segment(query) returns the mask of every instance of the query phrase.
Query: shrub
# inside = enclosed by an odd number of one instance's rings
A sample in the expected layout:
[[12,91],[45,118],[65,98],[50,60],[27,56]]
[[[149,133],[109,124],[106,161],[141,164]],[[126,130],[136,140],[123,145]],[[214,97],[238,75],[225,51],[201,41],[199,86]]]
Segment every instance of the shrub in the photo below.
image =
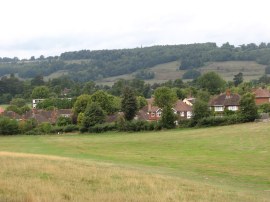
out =
[[56,125],[61,126],[65,126],[71,124],[72,121],[70,117],[59,117],[57,120]]
[[94,126],[88,129],[90,130],[87,131],[95,133],[100,133],[108,131],[112,131],[116,129],[117,128],[116,124],[112,123],[105,123],[103,124],[97,124]]
[[80,128],[76,125],[68,124],[70,125],[66,125],[63,129],[64,132],[69,132],[78,131],[79,129]]
[[0,120],[0,134],[3,135],[12,135],[17,134],[21,131],[19,131],[19,126],[17,121],[15,120],[10,119],[5,117],[1,117]]
[[46,133],[45,134],[51,133],[52,129],[52,125],[50,123],[44,122],[46,123],[42,123],[38,126],[38,130],[42,133]]

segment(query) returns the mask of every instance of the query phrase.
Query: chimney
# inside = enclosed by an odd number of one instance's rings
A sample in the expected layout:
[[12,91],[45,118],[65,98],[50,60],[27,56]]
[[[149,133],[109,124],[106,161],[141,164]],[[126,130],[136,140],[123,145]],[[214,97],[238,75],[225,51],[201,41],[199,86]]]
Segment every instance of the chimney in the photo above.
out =
[[231,94],[230,89],[227,89],[226,92],[226,99],[227,99],[231,98]]

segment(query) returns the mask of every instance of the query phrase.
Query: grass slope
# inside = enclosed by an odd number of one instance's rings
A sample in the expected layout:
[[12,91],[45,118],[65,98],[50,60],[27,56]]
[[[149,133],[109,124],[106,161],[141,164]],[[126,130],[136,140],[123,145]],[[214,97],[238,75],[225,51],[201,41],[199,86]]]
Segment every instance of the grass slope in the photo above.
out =
[[[209,63],[202,67],[198,69],[202,74],[208,72],[213,71],[217,73],[226,80],[233,80],[234,75],[239,74],[237,73],[242,72],[245,81],[249,81],[255,79],[257,79],[262,76],[265,72],[265,65],[261,65],[255,62],[251,61],[227,61],[225,62],[213,62]],[[181,62],[177,61],[167,63],[156,65],[148,70],[155,73],[155,78],[150,80],[146,80],[146,82],[151,84],[156,83],[161,83],[165,82],[169,80],[174,80],[182,77],[186,70],[179,70],[180,63]],[[109,77],[96,82],[105,85],[111,85],[119,79],[133,79],[136,72],[132,74],[127,74],[114,77]]]
[[[29,136],[20,136],[0,137],[0,151],[6,151],[0,153],[0,160],[2,164],[0,174],[0,201],[5,200],[23,201],[29,198],[34,200],[49,201],[50,197],[61,200],[84,201],[89,201],[88,199],[108,201],[132,201],[136,200],[141,201],[263,201],[270,201],[270,146],[269,135],[270,127],[269,123],[253,123],[238,125],[199,129],[175,130],[159,132],[133,133],[109,133],[102,135]],[[42,154],[47,156],[33,155],[33,154]],[[31,186],[34,189],[27,192]],[[46,155],[52,155],[58,157],[50,157]]]

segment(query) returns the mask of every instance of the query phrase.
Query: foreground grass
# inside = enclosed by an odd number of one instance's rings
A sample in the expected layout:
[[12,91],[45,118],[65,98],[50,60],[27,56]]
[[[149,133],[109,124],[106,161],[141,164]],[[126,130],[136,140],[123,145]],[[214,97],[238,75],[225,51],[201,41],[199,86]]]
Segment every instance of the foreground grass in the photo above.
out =
[[[32,197],[37,201],[50,201],[41,190],[44,185],[49,190],[50,195],[58,200],[85,201],[92,199],[108,201],[178,201],[270,201],[270,123],[254,123],[239,125],[199,129],[176,130],[160,132],[134,133],[110,133],[99,135],[34,136],[20,136],[0,137],[0,151],[7,151],[0,153],[0,162],[4,163],[0,173],[0,201],[25,200]],[[84,184],[81,178],[90,179],[90,184]],[[98,185],[93,185],[91,179],[98,178]],[[52,159],[46,155],[56,155],[60,159]],[[47,157],[31,155],[24,154],[44,154]],[[26,192],[30,187],[34,188],[32,192]],[[19,152],[23,154],[14,153]]]
[[200,183],[175,177],[145,172],[140,170],[117,167],[112,164],[98,164],[94,162],[82,161],[72,159],[56,158],[42,156],[11,153],[1,153],[0,160],[4,163],[0,171],[0,201],[17,201],[21,202],[30,201],[123,201],[256,201],[258,198],[249,194],[240,194],[233,191],[225,191],[204,183]]

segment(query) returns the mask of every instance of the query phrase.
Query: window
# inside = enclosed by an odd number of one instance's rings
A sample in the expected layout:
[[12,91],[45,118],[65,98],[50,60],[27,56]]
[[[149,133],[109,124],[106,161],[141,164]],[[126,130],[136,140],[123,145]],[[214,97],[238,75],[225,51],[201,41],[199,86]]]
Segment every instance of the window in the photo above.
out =
[[192,117],[192,113],[193,112],[189,111],[187,113],[187,119],[190,119]]
[[155,117],[155,113],[153,111],[151,114],[151,117]]
[[160,111],[158,112],[157,113],[157,117],[161,117],[161,111]]
[[214,110],[218,112],[223,111],[223,106],[215,106]]
[[183,117],[185,116],[184,112],[180,112],[180,116]]
[[238,109],[238,107],[236,106],[230,106],[229,105],[228,110],[233,111],[237,111]]

